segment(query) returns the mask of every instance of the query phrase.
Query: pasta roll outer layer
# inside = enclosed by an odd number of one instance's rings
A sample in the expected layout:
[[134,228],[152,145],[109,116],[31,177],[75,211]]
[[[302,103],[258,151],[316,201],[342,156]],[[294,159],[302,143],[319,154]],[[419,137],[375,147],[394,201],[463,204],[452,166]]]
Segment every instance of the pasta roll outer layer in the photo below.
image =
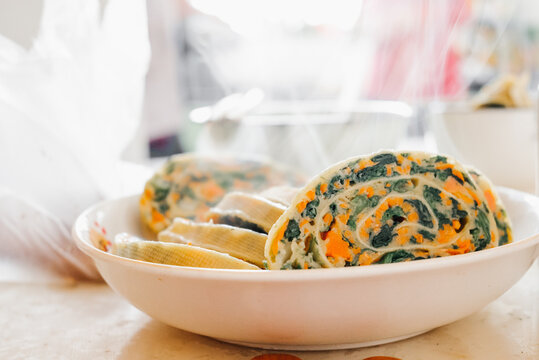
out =
[[275,222],[283,213],[287,208],[283,205],[269,200],[257,195],[239,192],[232,192],[225,195],[221,202],[207,212],[205,216],[205,221],[211,221],[218,224],[225,224],[255,231],[267,234]]
[[[419,152],[392,152],[384,151],[365,157],[350,158],[329,168],[300,190],[290,206],[270,230],[265,248],[265,255],[269,269],[300,269],[367,265],[375,263],[389,263],[468,253],[510,242],[510,225],[502,205],[489,183],[483,181],[484,176],[470,174],[465,167],[449,157]],[[497,211],[501,213],[502,226],[497,226]],[[501,227],[505,228],[506,240],[500,231]],[[494,197],[494,201],[488,199],[489,191]],[[495,205],[495,211],[488,201]]]
[[139,206],[142,220],[153,232],[157,233],[170,225],[173,218],[178,217],[202,221],[207,210],[217,204],[227,192],[234,190],[246,192],[258,192],[273,186],[290,184],[296,186],[305,184],[305,178],[300,174],[268,161],[258,159],[236,158],[222,156],[214,157],[196,154],[183,154],[171,157],[157,173],[146,183],[144,191],[141,197]]

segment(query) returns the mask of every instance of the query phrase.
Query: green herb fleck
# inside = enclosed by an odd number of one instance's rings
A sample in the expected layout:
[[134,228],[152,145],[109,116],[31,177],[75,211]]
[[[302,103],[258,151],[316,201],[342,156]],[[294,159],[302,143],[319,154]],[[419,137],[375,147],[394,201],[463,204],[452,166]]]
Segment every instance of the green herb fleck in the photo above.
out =
[[418,233],[422,235],[424,239],[426,239],[431,240],[431,241],[435,239],[436,235],[428,231],[421,229],[422,230],[418,230]]
[[350,202],[350,208],[352,209],[352,213],[348,220],[347,224],[353,231],[356,230],[356,220],[358,215],[367,207],[369,203],[368,199],[366,195],[362,194],[363,195],[358,195],[353,198]]
[[414,255],[404,250],[397,250],[395,251],[389,252],[383,255],[379,262],[384,264],[391,263],[401,262],[406,260],[409,259],[414,259],[415,257]]
[[397,159],[394,154],[390,153],[382,153],[372,157],[371,160],[379,165],[384,165],[394,163],[398,162],[397,161]]
[[171,188],[171,183],[163,179],[159,178],[153,178],[150,183],[151,185],[154,189],[154,201],[159,202],[165,200],[169,193]]
[[337,207],[336,203],[331,203],[329,206],[329,207],[332,217],[335,217],[337,214]]
[[196,200],[196,197],[192,189],[187,185],[188,186],[185,186],[179,190],[180,198],[187,197]]
[[298,224],[296,220],[292,219],[288,221],[288,225],[286,231],[285,229],[284,237],[289,241],[291,241],[296,238],[300,235],[300,229]]
[[415,187],[413,183],[408,179],[399,179],[392,184],[391,189],[397,192],[402,193],[409,191]]
[[369,198],[369,205],[370,207],[374,207],[377,206],[381,198],[379,195],[375,195]]
[[405,217],[405,214],[403,209],[399,206],[395,206],[386,210],[382,216],[381,221],[383,223],[389,220],[393,220],[394,223],[399,223],[403,221]]
[[169,209],[169,205],[165,202],[161,202],[163,203],[160,203],[158,209],[161,214],[165,214]]
[[435,163],[441,162],[443,163],[447,163],[448,160],[447,157],[438,155],[430,159]]
[[480,229],[480,231],[483,235],[483,237],[480,236],[474,237],[474,244],[476,248],[476,251],[482,250],[490,243],[491,239],[489,221],[487,216],[482,210],[478,210],[478,214],[475,222],[476,226]]
[[507,244],[509,242],[508,231],[508,227],[507,223],[500,221],[496,216],[495,219],[496,225],[499,230],[499,233],[502,234],[499,239],[498,244],[501,245]]
[[433,227],[433,220],[431,215],[426,205],[421,201],[417,199],[407,199],[404,201],[415,207],[416,210],[418,214],[419,218],[418,222],[423,226],[425,226],[431,228]]
[[336,187],[335,184],[336,183],[340,184],[341,186],[344,185],[344,179],[343,177],[339,175],[335,175],[328,183],[328,187],[326,192],[324,194],[324,198],[328,198],[335,194],[335,193],[339,192],[339,188]]
[[441,192],[439,189],[425,185],[424,186],[423,191],[423,195],[425,199],[429,204],[429,205],[434,206],[435,203],[440,203],[441,201],[441,195],[440,197]]
[[371,245],[375,248],[379,248],[385,246],[386,246],[391,242],[393,237],[397,235],[392,232],[393,228],[394,227],[390,227],[388,224],[384,224],[378,234],[377,234],[373,237],[371,241]]
[[410,173],[411,175],[420,174],[425,174],[429,172],[435,173],[436,171],[436,169],[432,166],[427,166],[423,167],[419,165],[415,162],[411,162],[411,168]]
[[316,218],[317,212],[317,207],[319,206],[320,202],[319,198],[315,198],[315,199],[309,202],[306,206],[306,207],[302,213],[303,218],[304,217],[308,217],[312,219]]

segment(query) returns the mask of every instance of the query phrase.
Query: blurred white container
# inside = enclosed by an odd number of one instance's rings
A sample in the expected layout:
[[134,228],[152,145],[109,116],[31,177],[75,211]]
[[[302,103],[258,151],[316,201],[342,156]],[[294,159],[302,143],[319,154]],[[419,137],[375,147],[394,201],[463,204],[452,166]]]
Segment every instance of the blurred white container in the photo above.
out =
[[413,114],[412,108],[405,103],[385,101],[364,101],[342,111],[335,103],[313,102],[274,103],[260,106],[257,110],[232,118],[222,116],[216,117],[210,108],[201,108],[193,110],[190,115],[192,122],[204,124],[196,144],[196,151],[248,153],[260,154],[296,167],[312,175],[319,172],[328,166],[349,157],[370,153],[381,149],[396,148],[401,140],[405,137],[410,118]]
[[477,168],[488,176],[495,185],[505,186],[533,193],[535,189],[535,180],[537,156],[537,117],[535,108],[498,108],[475,110],[467,106],[456,104],[438,104],[431,107],[429,122],[437,143],[438,151],[450,155],[463,162]]

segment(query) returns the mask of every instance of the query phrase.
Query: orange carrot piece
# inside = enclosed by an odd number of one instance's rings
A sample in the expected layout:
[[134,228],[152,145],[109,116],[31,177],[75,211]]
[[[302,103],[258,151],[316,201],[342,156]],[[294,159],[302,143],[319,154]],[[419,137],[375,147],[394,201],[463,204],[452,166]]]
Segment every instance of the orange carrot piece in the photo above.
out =
[[213,201],[214,200],[224,195],[225,191],[214,182],[209,182],[204,184],[201,188],[201,193],[205,200]]
[[154,209],[152,209],[152,223],[156,223],[161,222],[165,220],[165,217],[159,212]]
[[464,182],[464,178],[461,172],[457,170],[453,169],[452,172],[455,176],[456,176],[463,182]]
[[339,221],[340,223],[345,224],[347,223],[350,215],[351,214],[347,213],[345,214],[341,214],[336,217]]
[[147,187],[144,191],[144,196],[149,199],[152,197],[152,191],[148,188]]
[[439,240],[438,238],[439,243],[443,244],[449,242],[451,239],[456,233],[452,226],[447,225],[449,224],[444,224],[443,229],[438,230]]
[[308,202],[304,200],[304,201],[299,202],[296,206],[297,211],[300,213],[304,212],[303,211],[306,207],[307,203]]
[[413,222],[417,222],[419,220],[419,216],[417,212],[413,211],[415,212],[411,212],[408,216],[408,221]]
[[326,192],[327,190],[328,185],[325,183],[320,185],[320,190],[322,194]]
[[175,192],[171,194],[171,199],[173,203],[175,203],[180,199],[180,195],[177,193]]
[[494,195],[490,189],[488,189],[484,191],[484,195],[487,201],[488,206],[490,210],[494,212],[496,208],[496,201]]
[[333,217],[330,213],[326,213],[323,217],[323,221],[327,224],[329,225],[333,219]]
[[403,236],[407,234],[409,230],[408,227],[404,226],[405,227],[402,227],[397,230],[397,234],[400,236]]
[[441,163],[443,164],[439,164],[435,165],[435,168],[439,170],[443,170],[448,168],[453,169],[455,165],[447,163]]
[[278,252],[278,248],[279,242],[284,236],[284,234],[287,228],[289,220],[287,220],[281,227],[278,232],[271,246],[271,254],[273,259],[273,261]]
[[373,261],[374,260],[366,251],[359,256],[359,261],[360,265],[370,265]]
[[335,258],[335,259],[339,258],[343,258],[349,260],[351,256],[348,243],[341,238],[343,237],[339,234],[337,229],[332,229],[327,233],[326,248],[326,256]]

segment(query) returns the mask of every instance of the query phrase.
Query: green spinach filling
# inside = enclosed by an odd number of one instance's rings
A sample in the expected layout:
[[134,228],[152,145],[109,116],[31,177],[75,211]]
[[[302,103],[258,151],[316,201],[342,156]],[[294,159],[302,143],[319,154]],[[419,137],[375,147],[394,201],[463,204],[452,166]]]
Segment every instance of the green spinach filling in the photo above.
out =
[[386,224],[382,225],[381,229],[380,230],[377,234],[373,236],[371,240],[371,244],[374,248],[378,248],[386,246],[392,241],[393,237],[397,235],[398,234],[393,233],[393,230],[396,225],[391,226],[386,223]]
[[284,238],[286,238],[289,242],[299,237],[300,233],[300,229],[298,224],[296,220],[292,219],[291,218],[288,223],[287,227],[284,233]]
[[390,252],[384,254],[378,262],[384,264],[391,263],[401,262],[411,258],[412,260],[416,258],[413,254],[404,250],[398,250]]
[[417,199],[407,199],[404,201],[410,204],[415,208],[417,212],[419,217],[418,221],[420,225],[431,228],[434,226],[432,217],[426,205],[421,201]]

